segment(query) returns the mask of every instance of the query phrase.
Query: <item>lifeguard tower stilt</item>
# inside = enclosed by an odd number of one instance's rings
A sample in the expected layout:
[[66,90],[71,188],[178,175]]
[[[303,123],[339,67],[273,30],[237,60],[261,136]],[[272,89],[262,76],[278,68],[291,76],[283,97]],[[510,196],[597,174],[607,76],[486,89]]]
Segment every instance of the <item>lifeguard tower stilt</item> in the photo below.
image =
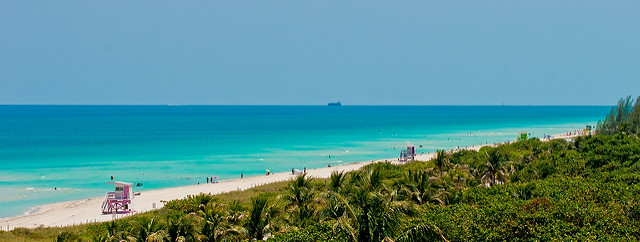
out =
[[134,197],[133,188],[134,183],[130,183],[114,181],[115,182],[108,182],[105,184],[114,184],[115,188],[115,192],[106,192],[104,200],[102,204],[102,214],[111,214],[128,213],[133,211],[132,201]]

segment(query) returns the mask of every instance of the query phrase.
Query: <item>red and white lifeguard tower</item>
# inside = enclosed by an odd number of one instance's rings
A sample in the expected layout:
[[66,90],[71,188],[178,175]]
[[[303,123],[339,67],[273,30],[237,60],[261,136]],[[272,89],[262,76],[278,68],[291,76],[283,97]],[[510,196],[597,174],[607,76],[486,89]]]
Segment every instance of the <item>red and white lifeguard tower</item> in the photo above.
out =
[[133,188],[134,184],[124,182],[115,181],[111,182],[107,182],[106,184],[114,184],[115,188],[115,192],[106,192],[104,200],[102,204],[102,214],[124,213],[128,213],[133,211],[132,204],[131,204],[134,197]]

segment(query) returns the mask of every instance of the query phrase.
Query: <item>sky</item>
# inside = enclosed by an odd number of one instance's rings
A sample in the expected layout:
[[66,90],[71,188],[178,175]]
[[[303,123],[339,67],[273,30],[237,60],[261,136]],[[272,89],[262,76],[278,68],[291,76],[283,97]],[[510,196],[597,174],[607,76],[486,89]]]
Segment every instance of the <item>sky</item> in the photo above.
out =
[[243,1],[26,1],[0,0],[0,104],[107,104],[322,105],[339,100],[346,105],[612,105],[621,97],[640,95],[640,1],[349,1]]

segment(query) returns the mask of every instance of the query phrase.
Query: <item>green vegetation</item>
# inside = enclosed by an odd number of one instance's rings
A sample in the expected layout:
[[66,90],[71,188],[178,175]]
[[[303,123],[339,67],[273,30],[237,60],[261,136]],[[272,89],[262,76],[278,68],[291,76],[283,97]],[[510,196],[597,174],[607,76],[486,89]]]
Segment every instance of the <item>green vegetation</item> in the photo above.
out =
[[[483,147],[480,151],[438,152],[436,158],[428,162],[415,161],[400,165],[385,163],[371,164],[358,171],[346,173],[333,173],[329,179],[318,180],[302,175],[291,181],[273,184],[244,191],[212,196],[203,194],[168,202],[162,209],[111,222],[63,228],[16,229],[10,232],[0,232],[0,240],[123,241],[227,241],[265,239],[276,241],[438,241],[497,240],[639,240],[640,233],[640,140],[634,130],[638,109],[636,104],[621,116],[616,116],[620,107],[614,109],[598,127],[599,135],[580,137],[573,142],[562,140],[541,141],[537,139],[529,139],[496,147]],[[631,102],[626,98],[621,107]],[[615,127],[616,132],[603,131]]]
[[620,99],[617,106],[613,107],[603,122],[599,122],[597,126],[597,130],[598,134],[611,135],[619,133],[633,135],[637,138],[640,133],[640,96],[634,100],[629,96],[626,98]]

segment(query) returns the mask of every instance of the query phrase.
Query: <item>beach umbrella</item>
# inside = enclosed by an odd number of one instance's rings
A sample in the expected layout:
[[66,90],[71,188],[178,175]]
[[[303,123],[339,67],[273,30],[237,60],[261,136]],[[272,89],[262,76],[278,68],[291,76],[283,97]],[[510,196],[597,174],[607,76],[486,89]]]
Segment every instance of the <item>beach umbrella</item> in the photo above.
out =
[[270,173],[270,170],[269,169],[265,169],[265,171]]

